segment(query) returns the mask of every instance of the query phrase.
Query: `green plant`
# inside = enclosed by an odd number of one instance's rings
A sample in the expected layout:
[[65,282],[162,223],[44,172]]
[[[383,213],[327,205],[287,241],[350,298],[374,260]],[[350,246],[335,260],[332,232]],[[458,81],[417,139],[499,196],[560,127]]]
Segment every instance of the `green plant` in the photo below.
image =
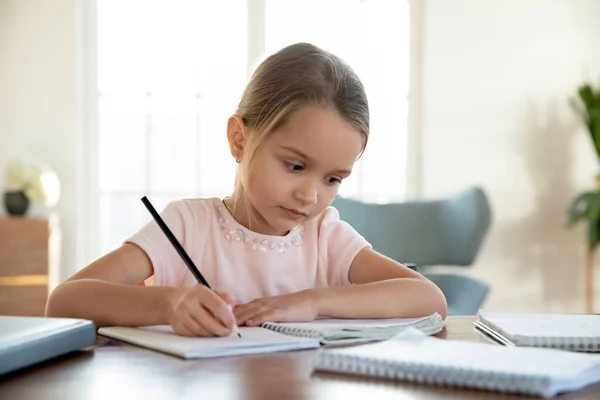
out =
[[[572,226],[579,221],[587,221],[588,225],[588,250],[594,250],[600,243],[600,174],[596,174],[596,186],[595,190],[585,192],[577,196],[571,204],[568,211],[568,226]],[[581,118],[586,126],[594,147],[596,155],[600,162],[600,87],[594,88],[590,83],[585,83],[577,89],[577,97],[571,103],[575,111]]]

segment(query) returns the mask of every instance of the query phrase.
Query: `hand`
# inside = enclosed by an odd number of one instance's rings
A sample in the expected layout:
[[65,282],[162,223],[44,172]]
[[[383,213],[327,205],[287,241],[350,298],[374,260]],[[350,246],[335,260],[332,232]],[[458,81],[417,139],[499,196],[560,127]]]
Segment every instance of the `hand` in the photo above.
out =
[[166,319],[176,333],[185,336],[226,336],[230,334],[235,322],[231,309],[235,304],[235,299],[230,295],[226,293],[216,292],[202,285],[199,284],[192,287],[175,290],[169,297],[166,310]]
[[318,311],[317,296],[315,290],[306,290],[290,294],[263,298],[255,299],[248,303],[242,304],[235,307],[234,312],[238,325],[254,326],[258,326],[264,322],[306,322],[314,320],[318,315]]

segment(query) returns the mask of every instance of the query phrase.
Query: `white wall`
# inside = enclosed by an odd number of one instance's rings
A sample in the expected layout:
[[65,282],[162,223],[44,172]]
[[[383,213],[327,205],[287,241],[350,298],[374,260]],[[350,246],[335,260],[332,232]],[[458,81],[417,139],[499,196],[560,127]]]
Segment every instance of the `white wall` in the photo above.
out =
[[[77,205],[77,186],[78,106],[77,102],[78,90],[77,79],[78,75],[76,53],[76,0],[55,0],[37,1],[1,0],[0,8],[0,168],[4,167],[6,161],[14,157],[36,158],[48,163],[58,173],[62,186],[62,196],[54,211],[60,216],[63,238],[63,258],[61,274],[63,278],[76,270],[76,231],[75,220]],[[4,213],[4,208],[0,207],[0,212]]]
[[600,170],[586,133],[574,118],[567,101],[583,78],[593,77],[595,83],[600,83],[600,1],[593,0],[426,0],[424,9],[422,99],[422,187],[424,196],[433,197],[454,193],[470,185],[480,185],[488,192],[494,214],[493,227],[472,273],[494,285],[487,306],[494,309],[519,309],[569,311],[583,311],[584,229],[567,230],[563,228],[566,208],[577,192],[593,186],[593,175]]

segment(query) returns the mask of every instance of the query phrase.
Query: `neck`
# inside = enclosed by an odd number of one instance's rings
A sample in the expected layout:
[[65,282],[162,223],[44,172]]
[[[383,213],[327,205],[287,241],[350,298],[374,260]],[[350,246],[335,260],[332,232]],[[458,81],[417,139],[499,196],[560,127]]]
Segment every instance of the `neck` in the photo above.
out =
[[228,211],[239,224],[254,232],[265,235],[278,236],[285,236],[288,232],[275,231],[252,205],[248,200],[243,198],[243,195],[235,191],[232,195],[224,199],[223,202]]

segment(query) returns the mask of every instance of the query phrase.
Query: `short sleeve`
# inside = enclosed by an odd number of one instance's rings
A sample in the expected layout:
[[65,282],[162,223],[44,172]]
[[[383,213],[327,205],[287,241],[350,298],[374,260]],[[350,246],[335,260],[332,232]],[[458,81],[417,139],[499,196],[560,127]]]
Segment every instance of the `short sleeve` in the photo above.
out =
[[358,252],[364,248],[371,248],[370,243],[345,221],[340,220],[338,211],[334,207],[329,207],[323,214],[319,229],[319,256],[321,267],[326,269],[327,282],[329,286],[336,286],[349,285],[349,270],[352,263]]
[[[148,256],[153,266],[154,272],[154,286],[179,286],[182,281],[187,270],[183,261],[165,234],[154,219],[152,219],[137,232],[125,241],[139,246]],[[189,248],[193,243],[192,233],[194,231],[188,225],[193,221],[188,207],[183,200],[170,202],[160,214],[164,222],[188,254],[192,250]]]

